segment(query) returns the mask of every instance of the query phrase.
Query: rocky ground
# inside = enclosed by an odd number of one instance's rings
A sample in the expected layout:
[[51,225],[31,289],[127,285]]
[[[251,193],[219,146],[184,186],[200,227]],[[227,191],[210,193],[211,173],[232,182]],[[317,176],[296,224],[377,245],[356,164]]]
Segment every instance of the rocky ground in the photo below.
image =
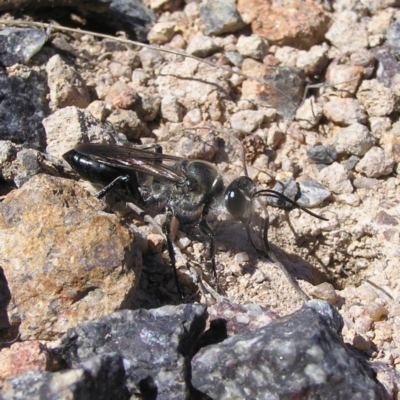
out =
[[[121,194],[110,194],[105,201],[98,201],[81,188],[97,191],[71,171],[61,156],[76,144],[87,141],[115,144],[161,144],[165,154],[214,162],[226,185],[244,173],[242,154],[244,150],[248,174],[260,189],[299,184],[302,204],[328,220],[321,220],[299,210],[268,206],[270,223],[269,238],[273,254],[297,280],[308,297],[325,300],[337,307],[344,320],[343,337],[371,361],[381,362],[378,377],[391,398],[397,398],[400,367],[400,298],[398,261],[400,256],[399,199],[400,124],[398,120],[400,101],[400,15],[397,1],[260,1],[160,1],[149,0],[145,14],[150,24],[142,30],[119,32],[120,41],[54,28],[48,37],[33,30],[28,36],[37,52],[32,58],[20,53],[9,30],[0,37],[12,49],[2,57],[1,91],[5,100],[0,105],[0,171],[2,179],[0,234],[0,261],[12,295],[3,294],[2,327],[18,326],[22,339],[54,340],[83,320],[93,320],[121,308],[148,308],[180,303],[163,236],[148,219],[131,212]],[[279,267],[254,251],[241,224],[228,216],[221,201],[216,203],[208,219],[215,233],[217,271],[223,295],[235,304],[257,304],[283,317],[299,309],[305,302]],[[208,246],[196,227],[179,226],[174,232],[179,276],[187,302],[216,303],[215,299],[186,267],[188,262],[211,288],[217,289],[210,267]],[[16,19],[48,22],[50,17],[67,26],[105,33],[112,31],[101,15],[77,9],[49,17],[50,10],[38,10],[25,14],[11,10],[2,14],[5,30]],[[143,41],[147,37],[152,49],[127,42],[130,35]],[[257,238],[265,216],[261,210],[253,234]],[[164,215],[148,210],[158,225]],[[304,98],[304,87],[311,85]],[[24,285],[19,282],[41,282]]]

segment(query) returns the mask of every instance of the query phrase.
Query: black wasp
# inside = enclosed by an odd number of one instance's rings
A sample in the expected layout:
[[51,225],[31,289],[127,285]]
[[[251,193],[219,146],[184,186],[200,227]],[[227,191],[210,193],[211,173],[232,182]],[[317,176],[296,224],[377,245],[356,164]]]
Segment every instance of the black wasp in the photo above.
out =
[[[83,143],[78,145],[62,156],[83,179],[102,184],[106,186],[96,194],[97,199],[103,197],[117,184],[122,184],[131,194],[139,206],[148,206],[152,204],[164,205],[166,212],[166,218],[162,228],[167,240],[167,246],[176,281],[179,294],[182,297],[177,275],[173,245],[170,236],[170,225],[174,216],[182,223],[189,223],[198,222],[199,229],[210,239],[210,250],[213,272],[216,279],[214,234],[207,221],[207,216],[214,204],[223,195],[227,211],[236,219],[242,222],[246,228],[251,242],[250,232],[248,228],[252,218],[254,209],[254,199],[261,196],[270,196],[284,200],[317,218],[324,219],[299,205],[295,202],[278,192],[268,189],[258,191],[254,183],[250,178],[243,176],[236,179],[225,188],[222,178],[214,164],[200,160],[193,160],[162,154],[161,146],[156,146],[153,150],[104,144]],[[268,229],[268,222],[266,220],[263,237],[266,255],[269,251],[267,235]]]

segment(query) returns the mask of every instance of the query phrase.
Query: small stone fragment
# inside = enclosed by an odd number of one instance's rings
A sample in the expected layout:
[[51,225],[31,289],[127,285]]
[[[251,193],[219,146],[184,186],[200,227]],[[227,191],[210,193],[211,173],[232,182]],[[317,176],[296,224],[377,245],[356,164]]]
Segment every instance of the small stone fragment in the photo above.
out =
[[242,133],[248,134],[252,132],[261,125],[264,119],[264,114],[262,111],[248,110],[244,110],[236,113],[232,115],[230,120],[231,128],[238,131]]
[[172,95],[167,95],[162,98],[161,105],[161,112],[162,118],[168,121],[176,123],[182,121],[183,115],[183,110],[176,97]]
[[[323,201],[331,196],[331,192],[322,185],[315,181],[310,180],[306,180],[299,184],[300,188],[300,196],[297,200],[298,204],[305,207],[315,207],[323,203]],[[330,300],[324,299],[328,301]]]
[[265,56],[268,49],[268,44],[266,40],[257,35],[245,36],[241,35],[238,40],[237,45],[237,49],[240,54],[246,57],[250,57],[258,60],[262,60]]
[[46,132],[47,140],[47,147],[46,152],[60,159],[61,159],[63,154],[70,150],[72,147],[78,143],[86,142],[115,143],[117,134],[112,125],[108,123],[103,123],[97,119],[87,110],[83,110],[76,107],[68,107],[59,110],[43,120],[43,124]]
[[327,82],[335,88],[336,92],[342,97],[349,97],[355,94],[363,76],[364,69],[362,66],[352,65],[344,65],[334,61],[329,66],[326,73],[326,78]]
[[0,379],[7,379],[14,378],[27,372],[33,370],[42,371],[46,371],[50,370],[50,360],[51,356],[45,345],[36,340],[35,340],[12,344],[10,348],[4,348],[0,353]]
[[348,178],[348,174],[344,167],[335,161],[334,163],[327,167],[323,169],[319,172],[319,179],[323,185],[333,192],[337,194],[352,193],[354,189],[349,179]]
[[300,127],[304,129],[311,129],[317,125],[323,115],[322,108],[318,103],[315,103],[314,97],[312,97],[305,100],[303,104],[297,109],[295,118],[299,123]]
[[174,22],[165,21],[163,22],[159,22],[154,25],[151,29],[148,35],[148,39],[150,43],[159,44],[164,44],[170,42],[175,33],[175,29],[176,23]]
[[139,140],[141,136],[148,135],[149,131],[146,124],[141,121],[138,116],[137,113],[131,110],[126,110],[118,110],[113,111],[107,119],[108,122],[111,122],[117,132],[123,133],[127,138],[129,140],[135,141]]
[[380,321],[384,316],[385,318],[388,314],[388,310],[382,305],[375,302],[368,304],[365,311],[368,316],[372,318],[375,322]]
[[330,47],[325,42],[321,45],[315,45],[310,48],[309,51],[300,50],[297,55],[296,65],[295,66],[305,71],[306,76],[311,76],[320,73],[325,67],[328,62],[327,54]]
[[365,123],[367,119],[367,116],[364,110],[360,107],[359,103],[356,99],[335,97],[331,97],[327,103],[323,106],[324,113],[327,118],[336,124],[343,126],[345,126],[357,123]]
[[357,13],[353,11],[343,11],[337,15],[325,36],[335,47],[339,49],[341,53],[345,54],[353,52],[363,47],[368,48],[368,37],[365,24],[359,22]]
[[236,0],[206,0],[200,7],[200,15],[205,27],[204,31],[206,35],[210,36],[215,35],[219,35],[226,33],[234,32],[244,27],[245,25],[236,9]]
[[105,99],[105,101],[113,106],[114,108],[127,110],[128,109],[132,109],[134,105],[138,98],[137,91],[130,86],[118,80],[110,89],[108,94]]
[[189,43],[186,52],[189,54],[199,57],[204,58],[214,53],[220,49],[211,38],[207,36],[199,35],[195,35]]
[[351,154],[357,156],[364,156],[367,152],[370,149],[374,146],[375,142],[375,138],[371,134],[366,126],[358,123],[355,123],[345,128],[342,128],[339,133],[336,137],[335,144],[336,151],[339,153],[344,153]]
[[[318,3],[295,0],[284,5],[279,3],[271,5],[269,2],[264,2],[256,12],[256,17],[252,23],[252,32],[265,38],[271,43],[277,44],[281,46],[291,46],[297,48],[308,48],[321,42],[329,26],[329,16]],[[237,8],[245,12],[246,8],[256,8],[252,2],[241,1]]]
[[164,58],[162,54],[157,50],[145,48],[144,48],[139,51],[139,55],[142,66],[142,67],[146,72],[151,74],[152,75],[153,75],[155,71],[159,68],[164,61]]
[[394,111],[395,105],[395,98],[393,92],[382,83],[380,83],[376,78],[371,80],[364,80],[360,86],[357,92],[357,98],[360,102],[367,112],[369,116],[376,117],[382,117],[390,114]]
[[88,108],[87,109],[93,116],[102,122],[104,122],[111,113],[110,106],[104,101],[98,100],[96,100],[89,104]]
[[86,108],[90,102],[90,96],[85,82],[79,74],[71,67],[65,63],[61,56],[57,55],[51,57],[47,64],[46,69],[48,76],[48,85],[50,89],[51,108],[62,108],[70,106],[75,106],[81,108]]
[[379,178],[379,177],[391,174],[393,172],[394,164],[394,160],[392,156],[379,147],[372,147],[364,156],[359,162],[356,166],[356,171],[360,172],[364,174],[370,178]]
[[338,296],[334,288],[331,283],[325,282],[324,282],[312,288],[310,292],[311,296],[318,299],[324,300],[331,304],[335,304],[338,299]]
[[337,158],[337,153],[335,147],[334,147],[330,145],[325,146],[319,145],[314,147],[307,151],[307,156],[309,160],[310,161],[314,163],[323,164],[328,165],[333,163]]
[[353,337],[352,344],[356,349],[357,349],[361,351],[366,351],[370,350],[372,345],[370,340],[367,338],[361,335],[356,335]]

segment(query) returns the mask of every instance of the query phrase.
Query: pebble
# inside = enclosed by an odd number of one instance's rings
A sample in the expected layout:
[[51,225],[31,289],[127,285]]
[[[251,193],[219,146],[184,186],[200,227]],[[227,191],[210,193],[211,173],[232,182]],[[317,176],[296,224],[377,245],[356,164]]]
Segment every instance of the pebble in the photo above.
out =
[[202,121],[202,113],[200,109],[198,107],[187,112],[183,119],[184,124],[187,126],[194,126],[198,124]]
[[[277,181],[275,185],[272,190],[273,190],[282,194],[293,201],[295,200],[299,192],[299,188],[296,183],[292,176],[291,177]],[[281,208],[291,208],[292,204],[288,202],[281,198],[268,197],[268,203],[273,206]],[[279,179],[279,175],[275,178]]]
[[321,118],[323,114],[323,109],[318,103],[317,104],[312,96],[304,101],[302,105],[297,109],[296,113],[295,118],[299,123],[300,127],[307,130],[311,129],[317,125]]
[[122,109],[126,110],[132,108],[138,98],[138,94],[137,94],[136,90],[127,84],[120,81],[118,81],[112,85],[107,96],[106,95],[105,101],[110,104],[117,109]]
[[391,174],[393,172],[394,164],[394,160],[392,156],[379,147],[372,147],[364,156],[359,162],[356,166],[356,171],[364,174],[370,178],[379,178],[379,177]]
[[[398,22],[393,22],[388,28],[386,32],[386,39],[389,46],[393,49],[395,53],[399,54],[400,52],[400,23]],[[389,17],[391,17],[390,14]]]
[[157,116],[160,109],[161,103],[161,97],[157,94],[150,93],[146,91],[142,90],[137,90],[138,98],[137,102],[134,104],[133,109],[138,115],[141,120],[146,121],[153,121]]
[[164,44],[170,42],[174,35],[175,31],[176,23],[174,22],[165,21],[163,22],[159,22],[154,25],[153,26],[147,36],[148,40],[151,44]]
[[156,69],[157,69],[161,66],[164,61],[164,58],[162,54],[157,50],[150,49],[146,48],[144,48],[139,51],[139,56],[141,63],[143,69],[147,72],[154,74]]
[[46,68],[49,90],[50,88],[50,105],[53,109],[64,108],[70,106],[75,106],[81,108],[86,108],[90,102],[90,95],[85,82],[75,69],[71,67],[58,55],[54,55],[47,63]]
[[70,150],[75,144],[87,141],[101,143],[115,143],[115,139],[116,133],[112,125],[108,123],[103,123],[97,119],[87,110],[83,110],[76,107],[66,107],[55,112],[42,121],[46,132],[47,145],[46,152],[53,156],[61,159],[63,154]]
[[354,328],[357,333],[364,334],[371,330],[372,329],[374,320],[370,317],[360,317],[355,320]]
[[357,156],[363,156],[374,146],[375,142],[375,138],[372,136],[367,127],[359,123],[355,123],[347,127],[341,129],[339,133],[336,137],[335,144],[336,151],[340,154],[340,153],[344,153],[351,154]]
[[304,70],[307,76],[311,76],[320,73],[325,67],[328,62],[327,53],[328,55],[329,46],[325,42],[321,45],[316,45],[311,47],[309,51],[300,50],[298,53],[296,63],[296,67]]
[[172,95],[167,95],[162,98],[161,103],[161,112],[162,118],[168,121],[178,123],[176,122],[181,122],[183,117],[183,109],[182,107],[179,103],[176,97]]
[[342,164],[345,168],[348,171],[352,171],[357,163],[358,163],[360,159],[361,158],[356,156],[352,155],[348,158],[348,159],[343,162],[342,163]]
[[355,99],[350,98],[330,97],[329,101],[324,105],[323,110],[325,115],[328,119],[336,124],[343,126],[350,125],[356,123],[365,123],[367,120],[367,116],[364,110],[360,106],[359,102]]
[[206,0],[200,7],[200,15],[204,25],[204,33],[207,35],[220,35],[224,33],[230,33],[242,29],[245,25],[240,16],[236,8],[236,0]]
[[243,62],[243,56],[239,53],[235,51],[230,51],[225,53],[226,58],[231,62],[234,66],[241,67]]
[[110,107],[107,103],[107,102],[99,100],[94,101],[88,105],[87,110],[96,118],[103,122],[104,122],[111,113],[111,111]]
[[382,318],[387,316],[388,314],[388,310],[382,305],[375,302],[368,304],[365,310],[366,314],[376,322],[381,320]]
[[307,156],[309,160],[310,161],[315,163],[328,165],[331,164],[336,161],[337,157],[337,153],[335,147],[330,145],[325,146],[321,145],[319,145],[314,147],[307,151]]
[[128,66],[122,64],[118,62],[112,61],[108,66],[108,68],[111,74],[114,78],[118,78],[123,77],[130,78],[132,74],[132,69]]
[[331,283],[325,282],[315,286],[314,286],[310,292],[311,296],[318,299],[324,300],[331,304],[335,304],[338,299],[338,296],[334,288]]
[[144,86],[148,80],[148,78],[145,71],[142,69],[138,69],[135,69],[132,74],[131,80],[134,87],[140,86]]
[[360,205],[361,201],[360,197],[355,193],[346,193],[344,194],[336,195],[335,198],[339,203],[346,204],[353,207],[356,207]]
[[331,196],[331,192],[324,187],[324,186],[317,182],[312,180],[307,180],[299,183],[300,189],[300,198],[298,198],[297,203],[302,206],[307,207],[314,207],[320,205],[325,200]]
[[186,52],[197,57],[204,58],[218,51],[220,49],[211,37],[201,35],[197,35],[192,38],[187,47]]
[[245,57],[249,57],[253,58],[257,60],[262,60],[265,56],[268,50],[268,44],[266,40],[261,37],[257,35],[245,36],[241,35],[237,42],[237,49],[240,54]]
[[336,194],[352,193],[354,189],[349,179],[348,178],[348,174],[344,167],[335,161],[334,163],[323,169],[319,173],[319,181],[326,187],[331,191]]
[[370,340],[368,338],[361,335],[355,335],[352,340],[352,345],[357,349],[361,351],[366,351],[370,350],[372,345]]
[[358,189],[368,189],[380,184],[381,184],[381,181],[373,178],[359,177],[360,178],[355,178],[353,182],[354,187]]
[[260,126],[264,119],[264,112],[257,110],[258,111],[252,110],[244,110],[236,113],[231,116],[230,120],[231,128],[238,131],[242,133],[248,134],[252,132]]
[[352,11],[344,11],[337,14],[335,19],[325,36],[341,53],[346,54],[351,53],[357,50],[361,47],[368,48],[368,37],[366,28],[364,24],[359,22],[357,13]]
[[139,118],[136,112],[129,110],[118,109],[113,111],[107,119],[108,122],[111,122],[117,132],[123,133],[127,138],[129,140],[136,141],[140,139],[140,137],[145,135],[149,133],[146,123],[145,125]]
[[376,117],[382,117],[390,114],[394,111],[395,105],[395,98],[393,92],[382,83],[380,83],[376,78],[371,80],[364,80],[360,86],[357,93],[357,98],[361,104],[367,112],[369,116]]
[[[329,16],[324,11],[320,4],[313,2],[304,2],[300,0],[294,0],[283,5],[277,4],[270,8],[269,2],[245,1],[241,1],[238,5],[238,9],[241,13],[252,13],[254,17],[252,24],[253,33],[257,34],[267,39],[271,43],[275,43],[284,46],[307,49],[322,42],[329,25]],[[253,8],[252,12],[249,8]]]
[[149,4],[151,9],[157,12],[170,12],[177,11],[179,8],[181,4],[181,0],[150,0],[150,4]]
[[335,59],[329,66],[326,73],[326,80],[328,84],[333,86],[337,94],[342,97],[348,97],[355,94],[363,76],[364,67],[351,65],[339,64],[339,59]]

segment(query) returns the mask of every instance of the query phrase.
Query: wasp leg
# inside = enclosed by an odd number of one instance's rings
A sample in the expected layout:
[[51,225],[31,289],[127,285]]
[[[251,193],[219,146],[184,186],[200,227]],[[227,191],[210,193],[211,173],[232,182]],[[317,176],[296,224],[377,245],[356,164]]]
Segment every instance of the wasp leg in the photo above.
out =
[[202,233],[206,235],[209,238],[210,242],[210,258],[212,265],[213,275],[216,282],[217,288],[219,295],[222,291],[221,288],[219,284],[218,276],[216,271],[215,252],[216,252],[215,237],[214,233],[210,227],[206,219],[206,217],[208,213],[208,207],[205,206],[199,221],[199,227]]
[[174,216],[172,210],[167,208],[165,221],[162,226],[162,230],[165,236],[166,236],[168,252],[169,253],[170,261],[174,271],[174,274],[177,287],[180,300],[183,300],[182,292],[178,278],[176,263],[175,252],[173,248],[173,244],[170,236],[171,230],[170,228],[173,217]]
[[270,248],[268,239],[269,221],[269,216],[267,212],[265,219],[265,221],[263,233],[264,244],[267,255],[268,254],[270,253]]
[[122,183],[131,194],[134,198],[139,204],[143,204],[143,199],[138,189],[137,179],[128,175],[121,175],[116,178],[109,184],[102,189],[97,193],[96,192],[95,197],[101,199],[115,187],[118,183]]

